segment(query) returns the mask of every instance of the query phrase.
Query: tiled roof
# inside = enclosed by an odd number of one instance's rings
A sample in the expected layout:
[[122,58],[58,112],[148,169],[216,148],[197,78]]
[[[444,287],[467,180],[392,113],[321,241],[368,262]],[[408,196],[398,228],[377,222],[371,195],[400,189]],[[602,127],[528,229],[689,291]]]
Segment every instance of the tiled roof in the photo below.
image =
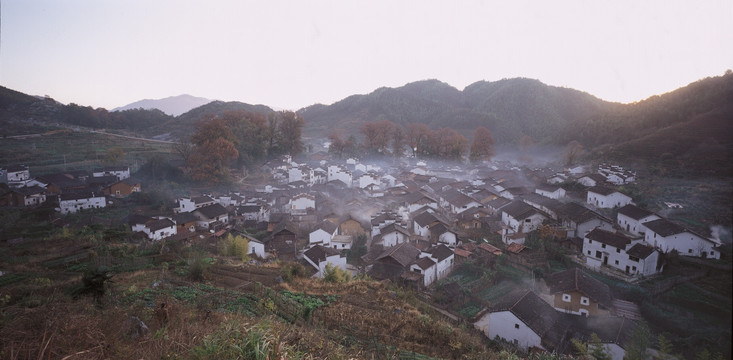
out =
[[227,210],[220,204],[216,203],[217,204],[213,204],[205,206],[194,211],[200,213],[206,217],[206,218],[211,219],[227,214]]
[[385,258],[390,257],[396,261],[404,267],[406,267],[415,261],[421,252],[416,247],[409,243],[405,242],[392,247],[385,250],[378,256],[376,260],[380,260]]
[[653,247],[649,246],[639,243],[637,243],[628,250],[627,253],[629,256],[633,256],[640,259],[645,259],[654,252],[655,249]]
[[620,234],[596,228],[584,236],[591,240],[600,242],[604,244],[610,245],[619,249],[625,249],[626,245],[631,244],[631,239],[627,237]]
[[612,297],[610,289],[607,285],[592,277],[588,274],[577,268],[571,269],[551,274],[547,277],[547,284],[552,294],[563,292],[578,291],[584,294],[594,301],[597,302],[607,308],[610,308],[612,303]]
[[632,204],[628,204],[618,209],[618,213],[624,215],[633,219],[638,220],[655,214],[652,212]]

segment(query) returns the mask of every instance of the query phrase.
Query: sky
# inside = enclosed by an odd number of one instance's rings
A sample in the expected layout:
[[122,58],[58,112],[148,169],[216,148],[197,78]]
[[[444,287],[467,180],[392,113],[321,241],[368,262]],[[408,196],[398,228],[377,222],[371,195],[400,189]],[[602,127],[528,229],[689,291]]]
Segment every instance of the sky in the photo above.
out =
[[733,0],[640,0],[516,1],[348,0],[318,1],[58,0],[3,0],[0,4],[0,85],[31,95],[47,95],[61,102],[111,109],[142,99],[155,99],[184,94],[295,110],[316,103],[330,104],[354,94],[367,94],[380,87],[397,87],[419,80],[438,79],[460,90],[477,81],[521,77],[537,79],[549,85],[578,89],[608,101],[627,103],[668,92],[705,77],[718,76],[733,67]]

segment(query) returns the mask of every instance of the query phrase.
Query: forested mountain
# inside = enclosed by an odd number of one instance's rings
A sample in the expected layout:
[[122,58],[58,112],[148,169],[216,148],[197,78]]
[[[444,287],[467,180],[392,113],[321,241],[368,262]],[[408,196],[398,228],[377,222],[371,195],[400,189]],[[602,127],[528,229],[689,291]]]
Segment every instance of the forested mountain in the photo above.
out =
[[204,98],[192,96],[187,94],[175,96],[160,99],[146,99],[134,102],[111,110],[112,111],[119,111],[135,109],[157,109],[171,116],[178,116],[195,108],[211,102],[212,100]]
[[[703,79],[685,87],[632,104],[610,103],[576,90],[545,85],[537,80],[518,78],[490,82],[482,81],[469,85],[462,91],[437,80],[419,81],[396,88],[380,88],[367,95],[353,95],[331,105],[315,105],[302,109],[298,113],[305,121],[304,134],[314,137],[325,137],[334,130],[342,129],[344,136],[354,135],[360,138],[362,125],[384,119],[403,126],[413,123],[423,123],[433,129],[450,128],[470,138],[477,127],[483,126],[490,130],[496,143],[514,145],[526,134],[539,144],[564,146],[571,141],[577,141],[596,158],[629,159],[658,162],[666,168],[730,175],[733,156],[733,72],[721,76]],[[171,138],[185,139],[193,133],[197,121],[232,112],[270,114],[274,110],[264,105],[215,101],[193,109],[174,118],[158,110],[130,110],[115,112],[72,104],[64,105],[48,98],[30,96],[5,88],[0,88],[0,124],[5,128],[32,119],[98,128],[123,129],[150,136],[166,134]]]
[[490,82],[481,81],[473,84],[460,91],[447,84],[434,80],[411,83],[399,88],[381,88],[367,95],[354,95],[329,106],[319,105],[311,106],[299,111],[306,121],[306,132],[310,134],[321,134],[333,128],[358,129],[362,123],[386,119],[403,126],[410,123],[424,123],[432,127],[450,127],[468,136],[477,126],[484,126],[490,129],[498,143],[515,143],[524,135],[530,135],[540,142],[553,143],[567,125],[599,113],[611,110],[621,105],[606,102],[576,90],[548,86],[536,80],[519,78]]
[[197,122],[201,120],[207,120],[222,114],[234,112],[238,112],[268,114],[275,111],[264,105],[252,105],[236,101],[230,102],[214,101],[207,104],[200,106],[156,126],[150,129],[151,134],[170,134],[171,138],[182,139],[186,139],[194,132]]

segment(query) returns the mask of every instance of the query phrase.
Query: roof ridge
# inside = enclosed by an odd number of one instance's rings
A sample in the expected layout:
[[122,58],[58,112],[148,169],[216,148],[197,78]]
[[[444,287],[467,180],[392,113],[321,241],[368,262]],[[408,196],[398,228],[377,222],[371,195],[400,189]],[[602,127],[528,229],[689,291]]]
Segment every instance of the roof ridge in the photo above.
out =
[[508,308],[511,310],[520,302],[521,302],[522,299],[527,296],[527,294],[531,292],[531,290],[526,290],[525,294],[524,294],[511,306]]

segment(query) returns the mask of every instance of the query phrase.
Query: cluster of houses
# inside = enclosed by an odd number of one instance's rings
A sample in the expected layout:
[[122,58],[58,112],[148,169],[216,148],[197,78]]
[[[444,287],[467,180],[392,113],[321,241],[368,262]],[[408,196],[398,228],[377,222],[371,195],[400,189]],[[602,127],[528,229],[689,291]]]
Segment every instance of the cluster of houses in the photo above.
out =
[[[249,237],[250,253],[259,257],[299,261],[312,269],[313,275],[322,277],[328,265],[354,272],[364,272],[378,280],[386,279],[423,289],[448,276],[457,264],[474,259],[486,259],[503,254],[516,263],[531,268],[543,260],[528,240],[532,234],[543,233],[573,252],[576,263],[629,282],[659,273],[664,265],[662,254],[674,251],[680,255],[719,259],[721,242],[691,230],[635,205],[630,197],[616,190],[615,185],[633,183],[636,174],[616,166],[602,165],[592,175],[576,168],[561,172],[550,169],[520,169],[509,163],[495,162],[466,168],[455,164],[431,164],[413,159],[396,159],[389,163],[363,163],[357,159],[335,160],[325,153],[314,153],[307,160],[296,162],[288,155],[269,161],[260,169],[271,174],[272,181],[224,194],[200,194],[177,199],[173,212],[153,216],[131,215],[126,220],[132,231],[155,241],[173,237],[186,239],[201,234],[217,237],[232,233]],[[550,276],[548,293],[539,294],[534,291],[513,292],[477,317],[474,324],[492,338],[499,336],[523,348],[562,349],[570,338],[586,337],[591,333],[598,333],[616,359],[634,328],[634,322],[615,314],[616,307],[607,287],[578,269]],[[91,174],[72,172],[30,179],[29,174],[19,174],[13,166],[2,172],[13,193],[2,199],[26,196],[30,188],[44,189],[41,194],[58,194],[60,212],[67,213],[86,208],[105,206],[104,196],[122,196],[141,189],[139,185],[125,181],[130,174],[109,169]],[[105,177],[111,178],[94,192],[102,197],[99,202],[78,191]],[[568,193],[558,183],[573,181],[588,187],[582,194]],[[358,267],[347,262],[347,252],[358,246],[364,248]],[[500,238],[502,243],[487,244],[485,238]],[[24,206],[15,200],[10,205]]]
[[75,213],[81,210],[102,208],[107,206],[108,198],[119,198],[128,196],[133,193],[141,191],[141,183],[130,178],[130,167],[111,167],[96,169],[92,171],[80,170],[72,170],[32,177],[28,166],[20,165],[13,165],[0,168],[0,183],[8,185],[8,190],[0,195],[0,206],[19,207],[23,208],[40,206],[50,201],[61,214]]
[[632,341],[640,319],[639,308],[635,304],[614,298],[608,286],[577,267],[549,275],[546,279],[546,287],[540,291],[535,289],[515,290],[501,297],[493,303],[491,308],[485,308],[473,318],[474,327],[493,339],[499,338],[511,343],[524,351],[541,350],[564,354],[572,354],[574,350],[570,339],[578,339],[584,342],[590,342],[594,333],[601,342],[588,345],[602,347],[615,360],[622,360]]

